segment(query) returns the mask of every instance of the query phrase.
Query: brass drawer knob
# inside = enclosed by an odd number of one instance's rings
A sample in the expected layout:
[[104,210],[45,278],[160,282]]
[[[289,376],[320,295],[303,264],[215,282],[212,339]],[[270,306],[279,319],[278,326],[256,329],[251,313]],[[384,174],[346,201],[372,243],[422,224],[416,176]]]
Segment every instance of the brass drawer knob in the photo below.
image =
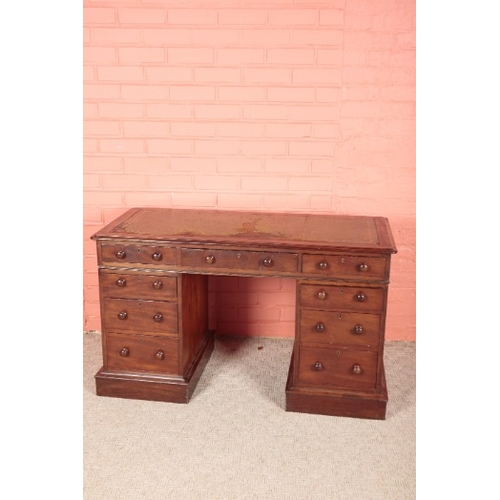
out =
[[352,368],[352,373],[356,375],[358,375],[362,373],[362,369],[360,365],[358,364],[354,364]]
[[272,258],[264,258],[262,262],[265,267],[270,267],[274,265]]
[[128,357],[129,355],[129,348],[127,347],[123,347],[120,351],[119,353],[121,357]]
[[118,250],[115,254],[118,259],[124,259],[126,256],[126,252],[123,250]]
[[155,261],[161,261],[162,259],[162,253],[160,252],[156,252],[152,254],[152,259]]
[[162,350],[158,350],[155,355],[155,357],[159,360],[163,360],[165,357],[165,355],[163,351]]
[[361,335],[363,332],[363,326],[361,325],[355,325],[354,330],[354,334]]
[[315,325],[315,330],[318,332],[323,332],[325,329],[325,325],[323,323],[319,322]]
[[116,285],[120,287],[124,287],[126,284],[126,279],[121,277],[116,280]]
[[318,266],[321,270],[325,270],[328,269],[329,265],[327,261],[323,261],[319,262]]
[[117,314],[119,320],[126,320],[128,318],[128,314],[127,312],[122,310],[122,311],[119,312],[118,315]]
[[358,268],[360,272],[366,272],[370,269],[369,268],[368,264],[364,263],[363,263],[359,265]]
[[320,290],[317,294],[317,298],[321,300],[327,299],[326,298],[327,294],[326,291],[322,290]]
[[356,296],[356,300],[359,302],[364,302],[366,298],[365,294],[362,292],[358,292]]
[[314,368],[316,371],[320,371],[324,368],[321,362],[319,361],[318,361],[314,364]]
[[153,316],[153,320],[156,322],[161,322],[163,319],[163,315],[161,313],[157,313]]
[[209,255],[205,258],[205,262],[208,264],[214,264],[216,260],[214,255]]
[[156,280],[152,285],[153,289],[157,290],[161,290],[163,288],[163,284],[162,281],[158,280]]

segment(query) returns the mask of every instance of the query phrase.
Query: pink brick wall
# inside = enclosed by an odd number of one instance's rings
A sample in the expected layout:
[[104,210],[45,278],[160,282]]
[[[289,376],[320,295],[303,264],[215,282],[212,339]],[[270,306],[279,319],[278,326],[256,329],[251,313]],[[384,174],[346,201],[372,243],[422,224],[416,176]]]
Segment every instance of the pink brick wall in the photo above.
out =
[[[84,330],[100,330],[95,248],[89,236],[131,206],[159,206],[319,212],[378,215],[389,217],[399,251],[393,259],[386,337],[391,340],[415,340],[415,0],[294,0],[116,0],[104,2],[84,0]],[[286,279],[220,278],[210,279],[212,323],[220,332],[246,335],[293,336],[294,312],[294,284]]]

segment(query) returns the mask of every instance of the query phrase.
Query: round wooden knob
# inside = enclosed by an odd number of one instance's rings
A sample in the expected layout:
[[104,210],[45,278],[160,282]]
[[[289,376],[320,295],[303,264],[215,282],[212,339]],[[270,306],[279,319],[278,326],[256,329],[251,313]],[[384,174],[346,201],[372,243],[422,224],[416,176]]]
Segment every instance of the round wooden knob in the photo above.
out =
[[118,319],[121,320],[126,320],[128,317],[128,313],[125,311],[120,311],[118,314]]
[[123,250],[118,250],[115,254],[118,259],[124,259],[126,256],[126,252]]
[[354,329],[354,333],[358,335],[361,335],[363,332],[363,326],[361,325],[355,325]]
[[264,258],[262,262],[265,267],[271,267],[273,265],[273,261],[272,258]]
[[162,281],[158,280],[156,280],[152,285],[152,287],[156,290],[161,290],[163,288],[163,284]]
[[211,264],[215,263],[216,260],[215,257],[216,256],[210,255],[206,257],[205,260],[207,264]]
[[164,352],[162,350],[158,350],[155,355],[156,358],[160,360],[163,360],[165,357]]
[[364,263],[363,263],[359,265],[358,268],[360,272],[366,272],[370,269],[369,268],[368,264]]
[[327,293],[326,295],[326,291],[322,290],[320,290],[317,294],[317,298],[321,300],[322,300],[326,299]]
[[327,261],[323,261],[319,262],[318,266],[321,270],[325,270],[328,269],[329,266]]
[[356,300],[359,302],[361,302],[365,301],[366,297],[364,293],[362,292],[358,292],[356,296]]
[[124,287],[126,284],[126,279],[121,277],[116,280],[116,285],[120,287]]
[[161,261],[162,259],[162,253],[160,252],[156,252],[152,254],[152,259],[156,261]]
[[354,364],[352,368],[352,373],[358,375],[362,373],[362,369],[360,365],[358,364]]
[[322,362],[318,361],[314,364],[314,369],[317,371],[321,371],[323,368]]
[[315,330],[318,332],[323,332],[325,329],[325,325],[323,323],[319,322],[315,325]]
[[156,322],[161,322],[163,319],[163,315],[161,313],[157,313],[153,316],[153,320]]
[[125,347],[123,347],[120,351],[119,353],[121,357],[128,357],[129,355],[129,348]]

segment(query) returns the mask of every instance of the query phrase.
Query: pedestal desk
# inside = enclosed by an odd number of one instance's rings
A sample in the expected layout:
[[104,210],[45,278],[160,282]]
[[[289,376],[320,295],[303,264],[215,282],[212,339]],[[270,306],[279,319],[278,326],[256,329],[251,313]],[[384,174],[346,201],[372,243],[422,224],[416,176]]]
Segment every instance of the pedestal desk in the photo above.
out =
[[208,275],[292,278],[296,281],[296,333],[286,386],[286,410],[291,411],[363,418],[384,419],[388,400],[383,359],[384,335],[391,253],[397,252],[387,218],[377,217],[310,214],[150,208],[135,208],[129,210],[92,236],[97,246],[102,333],[103,365],[95,377],[97,395],[182,403],[188,403],[214,347],[214,332],[208,329]]

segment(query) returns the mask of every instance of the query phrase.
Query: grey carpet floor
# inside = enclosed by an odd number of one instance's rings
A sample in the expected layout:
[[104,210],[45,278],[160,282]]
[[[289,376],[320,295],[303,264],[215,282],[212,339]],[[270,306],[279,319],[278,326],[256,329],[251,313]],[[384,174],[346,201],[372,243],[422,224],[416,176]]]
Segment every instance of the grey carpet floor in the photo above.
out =
[[84,500],[91,500],[171,500],[307,499],[360,500],[416,499],[415,448],[416,411],[415,342],[386,342],[385,362],[389,399],[386,421],[378,421],[285,412],[285,384],[292,347],[292,339],[218,337],[213,354],[188,405],[99,397],[95,395],[94,376],[101,366],[101,337],[99,333],[84,333],[84,387],[83,391],[84,425]]

